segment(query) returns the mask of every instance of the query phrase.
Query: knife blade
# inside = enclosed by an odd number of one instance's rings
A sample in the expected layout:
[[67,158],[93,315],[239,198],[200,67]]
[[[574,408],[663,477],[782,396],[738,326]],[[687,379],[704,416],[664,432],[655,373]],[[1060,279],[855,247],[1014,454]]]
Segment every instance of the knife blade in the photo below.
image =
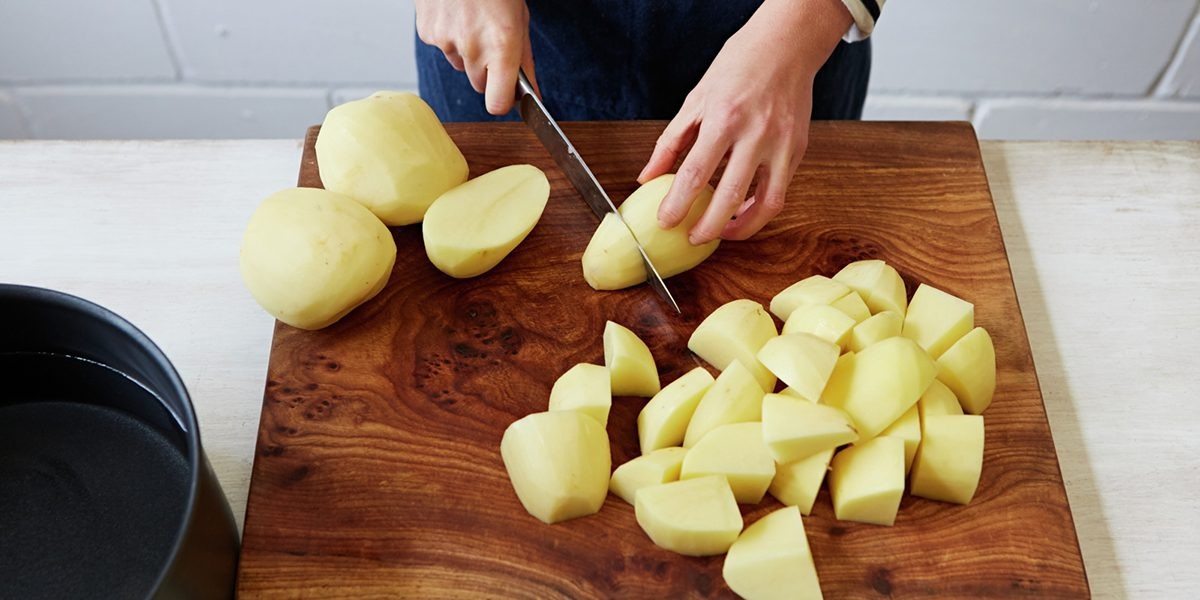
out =
[[634,240],[647,272],[647,281],[659,296],[678,314],[682,311],[637,237],[625,221],[586,163],[579,154],[536,94],[531,83],[522,69],[518,77],[518,108],[522,119],[538,138],[596,216],[602,220],[607,214],[612,213]]

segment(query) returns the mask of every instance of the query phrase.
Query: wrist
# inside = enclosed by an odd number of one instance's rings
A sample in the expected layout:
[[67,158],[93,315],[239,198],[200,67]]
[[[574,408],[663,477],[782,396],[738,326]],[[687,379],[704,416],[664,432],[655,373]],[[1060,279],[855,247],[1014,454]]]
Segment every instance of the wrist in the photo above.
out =
[[766,0],[753,18],[762,17],[761,21],[769,28],[777,32],[779,44],[777,48],[790,48],[793,63],[813,76],[825,62],[854,22],[852,14],[841,0]]

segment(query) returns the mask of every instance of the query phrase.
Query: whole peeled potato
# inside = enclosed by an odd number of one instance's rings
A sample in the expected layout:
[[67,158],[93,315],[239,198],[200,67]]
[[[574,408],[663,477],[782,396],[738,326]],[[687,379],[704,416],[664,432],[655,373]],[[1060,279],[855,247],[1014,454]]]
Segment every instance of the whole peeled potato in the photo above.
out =
[[263,201],[252,216],[245,232],[240,254],[240,269],[245,284],[257,302],[268,312],[284,323],[301,329],[319,329],[334,323],[359,305],[376,295],[386,284],[396,258],[396,245],[387,227],[366,208],[345,196],[321,189],[293,188],[275,193]]
[[411,93],[380,91],[366,98],[339,105],[328,112],[320,130],[315,146],[320,176],[325,188],[352,198],[367,207],[387,225],[403,225],[420,222],[429,206],[443,193],[467,180],[468,168],[465,158],[449,136],[431,108],[417,96]]

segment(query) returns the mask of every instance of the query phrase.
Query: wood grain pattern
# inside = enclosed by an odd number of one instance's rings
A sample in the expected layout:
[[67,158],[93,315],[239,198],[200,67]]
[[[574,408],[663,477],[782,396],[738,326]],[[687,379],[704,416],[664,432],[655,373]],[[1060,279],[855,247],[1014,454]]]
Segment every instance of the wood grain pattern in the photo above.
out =
[[[461,125],[448,127],[476,175],[513,162],[530,162],[547,171],[553,189],[546,213],[529,238],[506,260],[482,278],[457,282],[436,271],[424,257],[418,226],[394,229],[400,255],[390,284],[378,297],[326,331],[308,332],[276,326],[247,511],[239,588],[245,597],[730,597],[720,575],[722,557],[686,558],[656,548],[639,530],[630,507],[612,495],[599,514],[553,526],[545,526],[523,512],[507,481],[497,450],[504,427],[526,413],[542,410],[556,375],[578,361],[602,362],[600,335],[606,318],[629,326],[651,345],[665,383],[695,365],[684,344],[699,319],[723,302],[744,296],[764,301],[792,281],[814,273],[831,274],[850,260],[877,256],[896,266],[910,287],[925,281],[975,302],[977,323],[988,328],[997,344],[998,397],[986,414],[985,471],[974,503],[961,507],[906,497],[894,528],[834,521],[826,491],[805,523],[825,594],[834,597],[1087,597],[1087,581],[997,220],[973,133],[968,124],[815,123],[807,158],[793,182],[786,211],[751,242],[725,244],[704,266],[668,281],[686,309],[683,316],[668,314],[648,288],[597,294],[583,282],[578,260],[597,222],[529,132],[521,124]],[[622,199],[635,188],[633,180],[662,123],[568,124],[565,129],[613,197]],[[616,465],[637,454],[635,418],[644,400],[616,399],[608,427]],[[300,180],[302,185],[320,185],[309,134]],[[748,523],[778,506],[769,501],[745,510]]]

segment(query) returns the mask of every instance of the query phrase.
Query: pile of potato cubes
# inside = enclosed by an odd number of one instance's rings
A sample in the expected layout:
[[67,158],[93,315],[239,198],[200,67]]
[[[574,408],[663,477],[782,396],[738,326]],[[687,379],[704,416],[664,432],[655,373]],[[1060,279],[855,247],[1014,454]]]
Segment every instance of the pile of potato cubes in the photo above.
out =
[[[983,416],[995,390],[995,351],[987,330],[974,326],[974,305],[923,283],[908,302],[905,284],[894,268],[877,259],[848,264],[831,279],[817,274],[795,283],[772,298],[769,310],[784,323],[781,331],[760,303],[742,298],[719,307],[697,327],[687,347],[721,373],[716,378],[699,366],[661,389],[654,360],[645,343],[625,327],[609,321],[603,334],[605,365],[578,364],[562,375],[551,389],[548,411],[529,415],[513,423],[504,434],[500,450],[516,494],[528,513],[549,524],[598,512],[609,491],[633,505],[638,523],[657,546],[689,556],[727,553],[722,574],[731,590],[746,598],[820,598],[821,591],[800,515],[809,515],[821,484],[827,481],[836,519],[891,526],[907,482],[909,494],[963,505],[972,499],[980,478],[984,443]],[[651,397],[637,419],[641,455],[612,471],[606,426],[613,396]],[[768,493],[786,506],[744,528],[738,504],[757,504]]]

